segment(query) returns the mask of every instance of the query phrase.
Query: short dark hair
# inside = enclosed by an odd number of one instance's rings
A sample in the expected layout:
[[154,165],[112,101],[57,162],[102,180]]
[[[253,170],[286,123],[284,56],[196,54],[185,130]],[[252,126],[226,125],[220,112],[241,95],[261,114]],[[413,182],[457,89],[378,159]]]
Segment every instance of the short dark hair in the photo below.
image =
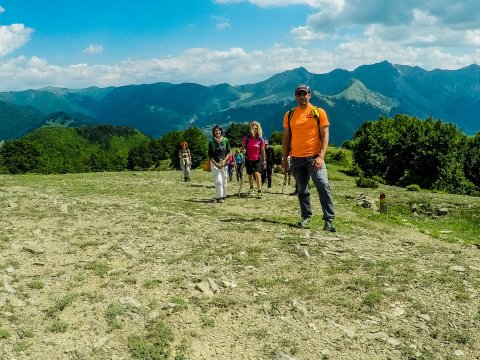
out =
[[215,131],[216,129],[220,129],[222,136],[223,134],[223,128],[219,125],[215,125],[212,130],[212,135],[215,136]]

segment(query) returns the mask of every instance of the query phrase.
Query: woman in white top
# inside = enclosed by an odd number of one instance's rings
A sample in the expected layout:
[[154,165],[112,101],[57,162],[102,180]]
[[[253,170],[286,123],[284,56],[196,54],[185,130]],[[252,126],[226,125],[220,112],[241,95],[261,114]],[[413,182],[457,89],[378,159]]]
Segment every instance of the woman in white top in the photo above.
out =
[[191,181],[190,175],[191,163],[192,163],[190,150],[188,148],[188,144],[187,142],[183,142],[181,143],[180,144],[180,148],[179,152],[180,166],[183,174],[183,178],[184,182]]

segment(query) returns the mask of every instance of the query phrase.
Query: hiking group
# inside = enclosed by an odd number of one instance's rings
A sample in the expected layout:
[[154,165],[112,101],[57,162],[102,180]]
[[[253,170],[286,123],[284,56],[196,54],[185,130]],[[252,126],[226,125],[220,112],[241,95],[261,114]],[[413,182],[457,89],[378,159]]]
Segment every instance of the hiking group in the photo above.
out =
[[[329,184],[325,158],[329,140],[329,122],[326,112],[322,109],[311,104],[311,92],[308,85],[302,84],[297,86],[294,93],[297,106],[285,113],[283,120],[282,155],[282,167],[284,171],[284,177],[283,188],[290,180],[292,174],[295,180],[295,189],[294,193],[298,198],[301,217],[296,226],[305,228],[309,227],[313,213],[312,208],[309,182],[312,181],[318,193],[320,203],[323,214],[322,218],[324,222],[323,231],[337,232],[333,223],[335,216],[332,191]],[[249,194],[254,195],[256,186],[256,197],[262,199],[262,185],[267,183],[267,191],[271,191],[272,183],[272,174],[275,163],[275,155],[273,150],[262,136],[262,128],[259,122],[253,120],[249,125],[249,132],[243,139],[241,149],[236,151],[234,156],[231,150],[230,142],[224,135],[222,127],[218,125],[214,126],[212,130],[213,139],[209,142],[208,151],[208,157],[215,187],[215,201],[219,203],[224,202],[227,196],[227,183],[233,179],[233,173],[235,169],[237,181],[241,181],[239,195],[243,182],[242,173],[245,166],[250,188]],[[191,155],[186,144],[186,150],[183,147],[179,154],[185,182],[190,180],[190,167],[182,164],[182,159],[189,157],[191,162]],[[188,156],[184,154],[188,149]]]

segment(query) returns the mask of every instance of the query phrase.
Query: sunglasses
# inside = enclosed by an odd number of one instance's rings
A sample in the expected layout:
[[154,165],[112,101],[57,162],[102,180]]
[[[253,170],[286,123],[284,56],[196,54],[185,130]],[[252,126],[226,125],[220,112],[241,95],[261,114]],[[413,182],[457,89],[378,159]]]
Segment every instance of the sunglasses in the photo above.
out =
[[306,96],[307,94],[308,93],[304,91],[300,91],[296,93],[296,96]]

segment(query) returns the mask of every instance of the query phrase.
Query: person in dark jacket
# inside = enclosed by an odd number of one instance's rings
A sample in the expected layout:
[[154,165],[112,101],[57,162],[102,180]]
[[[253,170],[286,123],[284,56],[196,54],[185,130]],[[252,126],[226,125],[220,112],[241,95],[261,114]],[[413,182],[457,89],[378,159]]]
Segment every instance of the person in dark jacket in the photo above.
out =
[[266,165],[264,170],[262,173],[262,184],[266,184],[264,183],[267,182],[267,191],[270,191],[272,186],[272,176],[273,168],[275,164],[275,156],[274,151],[272,147],[270,147],[268,140],[265,140],[265,157],[266,155],[265,163]]

